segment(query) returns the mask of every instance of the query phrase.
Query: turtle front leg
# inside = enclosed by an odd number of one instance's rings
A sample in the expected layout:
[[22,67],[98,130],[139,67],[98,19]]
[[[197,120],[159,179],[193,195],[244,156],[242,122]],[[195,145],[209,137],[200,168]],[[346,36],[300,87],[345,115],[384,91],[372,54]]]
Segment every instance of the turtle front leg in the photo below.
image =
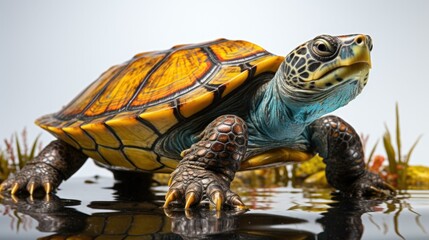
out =
[[311,146],[315,152],[320,154],[323,157],[326,164],[326,176],[329,184],[347,195],[360,197],[365,196],[390,196],[395,194],[395,189],[380,178],[380,176],[365,169],[364,154],[361,141],[359,136],[353,128],[346,122],[340,118],[335,116],[327,116],[317,120],[309,126],[311,142]]
[[32,196],[36,189],[44,187],[43,188],[47,194],[56,189],[62,181],[67,179],[77,171],[83,164],[88,157],[68,144],[60,140],[56,140],[47,145],[36,157],[25,165],[20,171],[13,175],[12,175],[0,185],[0,192],[11,189],[11,194],[14,194],[21,190],[27,190]]
[[185,209],[189,209],[192,206],[199,204],[201,200],[207,198],[215,205],[217,210],[221,209],[223,205],[227,205],[244,209],[244,205],[239,196],[230,190],[230,183],[234,179],[235,173],[239,168],[247,147],[247,127],[245,122],[239,117],[232,115],[224,115],[219,117],[209,124],[203,132],[201,140],[193,145],[182,153],[183,157],[176,170],[172,173],[170,183],[170,188],[166,196],[165,208],[173,201],[178,201],[185,204]]

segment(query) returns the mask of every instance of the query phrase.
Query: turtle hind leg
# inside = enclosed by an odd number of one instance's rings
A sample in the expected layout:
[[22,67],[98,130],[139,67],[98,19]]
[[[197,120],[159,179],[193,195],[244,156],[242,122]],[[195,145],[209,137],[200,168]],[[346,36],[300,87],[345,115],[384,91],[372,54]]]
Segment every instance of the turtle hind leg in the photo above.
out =
[[13,175],[12,175],[0,185],[0,191],[10,190],[12,195],[20,191],[28,191],[32,195],[37,189],[43,189],[47,194],[55,190],[63,180],[66,180],[78,170],[83,165],[87,158],[83,153],[66,143],[60,140],[55,140],[49,144],[33,159],[26,164],[20,171]]
[[323,157],[326,164],[326,176],[329,184],[345,194],[358,197],[375,195],[376,196],[389,196],[395,194],[395,190],[381,179],[379,175],[372,173],[365,169],[364,154],[361,141],[359,136],[353,128],[346,122],[340,118],[335,116],[326,116],[315,121],[309,127],[311,146],[315,152],[319,153]]
[[224,115],[219,117],[209,124],[203,132],[201,140],[193,145],[182,153],[183,157],[178,166],[171,176],[171,181],[170,188],[166,195],[165,208],[173,201],[178,201],[188,209],[192,206],[198,205],[202,199],[208,198],[215,206],[218,211],[225,205],[236,207],[245,207],[239,196],[230,190],[230,184],[239,168],[247,147],[247,127],[244,121],[239,117],[232,115]]

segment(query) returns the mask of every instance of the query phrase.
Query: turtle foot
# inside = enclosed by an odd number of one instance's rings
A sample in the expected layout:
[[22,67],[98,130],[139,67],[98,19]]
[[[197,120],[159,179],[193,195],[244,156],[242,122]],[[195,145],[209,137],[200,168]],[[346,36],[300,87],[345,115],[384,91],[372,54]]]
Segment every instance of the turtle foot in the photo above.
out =
[[66,143],[59,140],[56,140],[47,145],[41,152],[18,172],[16,174],[12,175],[0,185],[0,192],[11,190],[9,192],[13,195],[17,193],[27,191],[31,196],[37,191],[42,190],[47,194],[55,191],[62,181],[68,178],[83,165],[87,157],[82,153]]
[[166,195],[166,201],[163,207],[168,207],[171,202],[176,201],[182,204],[188,209],[199,204],[204,199],[210,200],[219,212],[225,206],[230,206],[236,208],[246,208],[238,195],[230,190],[230,182],[234,179],[235,173],[240,168],[240,163],[245,153],[247,144],[247,127],[244,121],[237,116],[231,115],[224,115],[217,118],[207,126],[205,130],[200,134],[201,140],[193,145],[188,149],[182,152],[183,158],[176,170],[172,173],[171,180],[170,189]]
[[32,196],[36,191],[41,190],[48,194],[54,191],[59,185],[63,179],[56,169],[46,164],[40,163],[38,164],[30,165],[26,165],[23,169],[3,182],[0,186],[0,192],[10,190],[11,195],[14,195],[20,192],[26,191]]
[[217,211],[219,211],[225,207],[230,207],[242,210],[246,208],[239,195],[229,189],[230,181],[226,177],[222,177],[220,173],[216,173],[206,169],[196,169],[183,167],[177,169],[173,174],[169,191],[166,193],[164,208],[168,208],[171,202],[176,202],[183,206],[183,204],[185,209],[189,209],[200,204],[202,200],[207,199],[214,205]]
[[364,171],[366,172],[359,178],[350,186],[349,190],[344,193],[351,196],[362,197],[391,197],[396,195],[396,189],[392,186],[381,179],[379,175],[368,171]]

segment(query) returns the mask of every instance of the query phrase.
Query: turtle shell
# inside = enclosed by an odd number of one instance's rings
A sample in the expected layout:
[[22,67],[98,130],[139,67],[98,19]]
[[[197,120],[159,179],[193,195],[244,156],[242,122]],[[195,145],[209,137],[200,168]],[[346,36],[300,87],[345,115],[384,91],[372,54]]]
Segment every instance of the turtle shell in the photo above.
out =
[[284,58],[274,55],[259,46],[249,42],[220,39],[215,41],[198,44],[176,46],[168,50],[148,52],[138,54],[128,61],[110,68],[59,112],[41,117],[35,122],[58,138],[72,145],[103,165],[110,167],[157,172],[171,172],[178,165],[178,160],[161,156],[154,151],[154,146],[159,138],[184,120],[190,121],[194,115],[209,107],[212,107],[235,90],[255,79],[255,76],[265,72],[275,72]]

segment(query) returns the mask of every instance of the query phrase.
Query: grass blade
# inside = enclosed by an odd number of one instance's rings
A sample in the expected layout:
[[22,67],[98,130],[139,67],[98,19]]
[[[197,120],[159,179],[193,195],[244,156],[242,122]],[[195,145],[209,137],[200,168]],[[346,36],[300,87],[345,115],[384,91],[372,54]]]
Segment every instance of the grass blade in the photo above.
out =
[[30,153],[28,157],[28,160],[30,160],[34,158],[36,149],[37,147],[38,141],[41,135],[39,134],[35,139],[32,145]]
[[405,160],[404,163],[405,166],[408,166],[409,160],[410,162],[411,155],[413,152],[416,146],[419,142],[422,136],[421,134],[414,143],[408,152]]
[[24,155],[22,154],[21,147],[19,141],[18,136],[19,135],[15,134],[15,141],[17,154],[18,160],[18,165],[20,169],[24,162]]
[[396,103],[396,109],[395,107],[396,115],[396,133],[397,149],[398,153],[397,158],[398,163],[403,163],[402,159],[401,146],[401,140],[400,125],[399,108],[398,103]]
[[413,152],[415,148],[420,140],[422,136],[419,136],[410,149],[403,164],[403,170],[402,170],[398,184],[400,187],[401,185],[401,189],[407,189],[408,185],[407,182],[407,175],[409,164],[410,159]]
[[377,141],[373,147],[368,157],[367,165],[367,169],[369,168],[373,159],[373,156],[378,145],[379,141],[378,139]]
[[8,164],[7,159],[2,149],[0,149],[0,182],[1,182],[7,177],[4,177],[7,169],[8,169]]
[[383,141],[386,152],[388,158],[389,164],[389,170],[391,174],[395,174],[397,173],[397,169],[395,155],[395,151],[391,142],[391,138],[390,133],[386,125],[386,132],[383,136]]

